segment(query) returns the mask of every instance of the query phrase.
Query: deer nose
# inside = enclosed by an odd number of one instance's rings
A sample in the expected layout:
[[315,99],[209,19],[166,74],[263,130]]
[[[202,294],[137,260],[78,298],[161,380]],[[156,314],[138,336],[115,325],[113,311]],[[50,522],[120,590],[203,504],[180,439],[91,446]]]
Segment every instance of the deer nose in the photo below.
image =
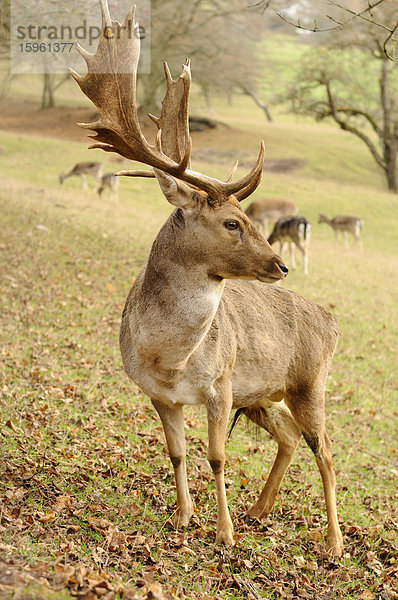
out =
[[278,266],[284,275],[286,277],[288,273],[289,270],[287,266],[283,264],[279,264],[278,262]]

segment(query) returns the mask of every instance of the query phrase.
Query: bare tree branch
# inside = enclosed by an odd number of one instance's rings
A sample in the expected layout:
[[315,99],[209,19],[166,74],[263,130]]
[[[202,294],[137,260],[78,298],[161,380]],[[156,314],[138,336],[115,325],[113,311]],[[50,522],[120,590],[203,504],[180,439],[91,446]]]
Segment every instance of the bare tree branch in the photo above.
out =
[[396,43],[395,35],[398,29],[398,21],[391,27],[375,19],[371,11],[382,4],[386,0],[377,0],[372,2],[368,1],[368,6],[362,10],[357,12],[333,0],[329,0],[329,4],[344,11],[351,16],[345,20],[340,20],[328,14],[327,17],[334,25],[327,27],[319,27],[315,19],[312,27],[302,25],[301,20],[294,21],[288,18],[281,12],[276,13],[284,21],[298,29],[315,33],[324,32],[328,32],[341,29],[351,23],[356,19],[360,19],[386,31],[388,34],[383,43],[383,52],[391,61],[394,60],[394,55],[389,52],[387,45],[391,42]]
[[260,0],[260,1],[254,4],[252,4],[248,5],[248,8],[256,8],[260,9],[261,14],[265,14],[264,13],[269,7],[271,3],[271,0]]
[[241,88],[244,94],[252,98],[256,105],[263,110],[266,118],[269,122],[273,121],[271,113],[267,104],[263,102],[260,101],[254,92],[241,82],[239,86]]
[[362,140],[368,147],[372,155],[378,164],[384,169],[386,168],[386,164],[369,137],[360,130],[349,123],[340,116],[341,111],[337,108],[330,82],[328,80],[325,84],[331,115],[335,121],[343,130],[351,132]]

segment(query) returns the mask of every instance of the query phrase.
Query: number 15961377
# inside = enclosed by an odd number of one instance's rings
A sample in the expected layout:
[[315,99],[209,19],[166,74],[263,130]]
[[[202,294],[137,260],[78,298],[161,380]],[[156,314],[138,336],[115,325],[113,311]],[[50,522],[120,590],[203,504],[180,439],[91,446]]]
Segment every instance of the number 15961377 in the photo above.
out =
[[20,52],[24,52],[29,53],[31,52],[36,53],[40,52],[42,53],[51,52],[58,53],[71,52],[74,46],[74,42],[25,42],[19,44]]

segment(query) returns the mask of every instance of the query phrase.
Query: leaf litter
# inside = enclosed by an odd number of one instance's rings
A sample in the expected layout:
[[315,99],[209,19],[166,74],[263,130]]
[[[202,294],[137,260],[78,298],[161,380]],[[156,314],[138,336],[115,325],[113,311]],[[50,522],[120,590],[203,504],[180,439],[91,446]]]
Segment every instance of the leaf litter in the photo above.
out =
[[[269,461],[275,448],[243,431],[238,433],[237,446],[228,446],[227,489],[236,535],[233,549],[215,547],[215,495],[212,475],[206,460],[206,441],[199,412],[188,412],[186,420],[190,489],[197,509],[186,531],[175,533],[169,520],[176,506],[173,473],[167,457],[161,426],[146,399],[126,380],[121,367],[116,338],[121,299],[125,294],[118,281],[129,281],[126,250],[103,238],[107,251],[98,259],[96,239],[86,237],[82,250],[80,233],[73,241],[53,223],[48,223],[47,240],[53,236],[52,247],[42,237],[34,247],[10,227],[6,244],[17,249],[6,269],[14,274],[2,282],[1,306],[3,317],[1,356],[0,403],[0,598],[28,599],[77,598],[84,600],[139,600],[263,598],[395,600],[398,596],[398,570],[396,473],[394,448],[386,462],[365,458],[367,475],[390,484],[382,494],[362,480],[365,459],[359,448],[350,452],[360,457],[348,473],[338,472],[339,496],[351,493],[345,503],[361,503],[361,517],[342,521],[346,555],[337,560],[325,555],[323,541],[325,518],[322,494],[308,478],[308,471],[314,468],[307,451],[301,447],[284,483],[281,497],[270,517],[262,521],[245,519],[245,512],[264,483],[265,475],[252,475],[252,461]],[[352,410],[358,432],[372,425],[374,416]],[[331,402],[337,406],[352,396],[342,393]],[[62,255],[62,278],[56,264]],[[120,276],[121,263],[127,272]]]

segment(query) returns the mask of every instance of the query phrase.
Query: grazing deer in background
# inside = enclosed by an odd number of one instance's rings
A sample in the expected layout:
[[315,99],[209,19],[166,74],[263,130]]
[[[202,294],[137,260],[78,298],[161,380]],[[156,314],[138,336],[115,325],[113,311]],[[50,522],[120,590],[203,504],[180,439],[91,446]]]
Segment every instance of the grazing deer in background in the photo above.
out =
[[324,214],[320,214],[319,217],[318,223],[327,223],[334,230],[336,239],[337,241],[337,234],[339,231],[344,233],[345,246],[349,248],[347,233],[350,233],[359,244],[361,250],[362,248],[362,244],[361,233],[364,221],[358,217],[341,215],[330,219]]
[[302,435],[313,452],[322,477],[328,520],[326,547],[334,555],[342,554],[342,537],[337,518],[332,448],[325,426],[325,383],[338,336],[338,325],[334,316],[318,305],[282,288],[265,285],[282,280],[289,270],[246,216],[239,203],[255,190],[261,179],[264,157],[263,142],[254,168],[240,180],[223,182],[190,169],[191,142],[188,123],[188,105],[191,79],[189,61],[184,64],[179,79],[173,80],[165,64],[167,86],[160,117],[152,117],[159,127],[155,145],[149,144],[141,132],[136,107],[136,75],[139,56],[139,38],[130,33],[134,25],[134,8],[127,16],[123,25],[111,21],[106,0],[101,0],[103,31],[113,31],[114,35],[101,36],[96,54],[92,55],[78,47],[89,68],[85,77],[70,71],[83,91],[96,105],[101,115],[97,122],[80,125],[96,132],[94,148],[111,151],[153,167],[150,171],[125,171],[120,174],[155,176],[166,200],[176,208],[155,238],[147,263],[132,286],[123,311],[120,335],[120,347],[126,373],[150,398],[161,419],[176,480],[177,506],[173,520],[175,527],[186,527],[194,511],[187,483],[183,406],[187,404],[203,405],[207,411],[208,433],[208,458],[215,477],[218,509],[216,542],[234,544],[233,527],[228,510],[224,480],[225,436],[231,409],[236,408],[273,435],[278,445],[276,460],[260,497],[248,514],[254,517],[266,516],[272,508],[285,473]]
[[268,238],[268,243],[272,245],[279,240],[280,246],[280,254],[283,255],[283,248],[286,242],[290,248],[290,256],[291,268],[296,269],[295,254],[295,246],[303,254],[303,270],[304,274],[308,274],[309,251],[309,247],[312,227],[310,222],[304,216],[295,216],[291,217],[281,217],[276,223],[273,230]]
[[88,190],[87,179],[86,175],[90,175],[94,177],[96,181],[96,188],[98,188],[99,183],[101,179],[103,172],[103,164],[99,162],[80,162],[75,165],[68,173],[59,175],[59,180],[62,185],[66,179],[75,176],[80,176],[84,190]]
[[252,202],[247,208],[245,212],[252,222],[263,228],[263,233],[264,237],[268,237],[268,223],[276,223],[281,217],[293,216],[298,214],[298,207],[291,201],[280,199],[260,199]]
[[110,198],[111,201],[117,201],[118,199],[119,183],[119,179],[115,173],[105,173],[101,178],[97,189],[97,193],[101,198],[103,191],[104,193],[105,188],[109,188]]

